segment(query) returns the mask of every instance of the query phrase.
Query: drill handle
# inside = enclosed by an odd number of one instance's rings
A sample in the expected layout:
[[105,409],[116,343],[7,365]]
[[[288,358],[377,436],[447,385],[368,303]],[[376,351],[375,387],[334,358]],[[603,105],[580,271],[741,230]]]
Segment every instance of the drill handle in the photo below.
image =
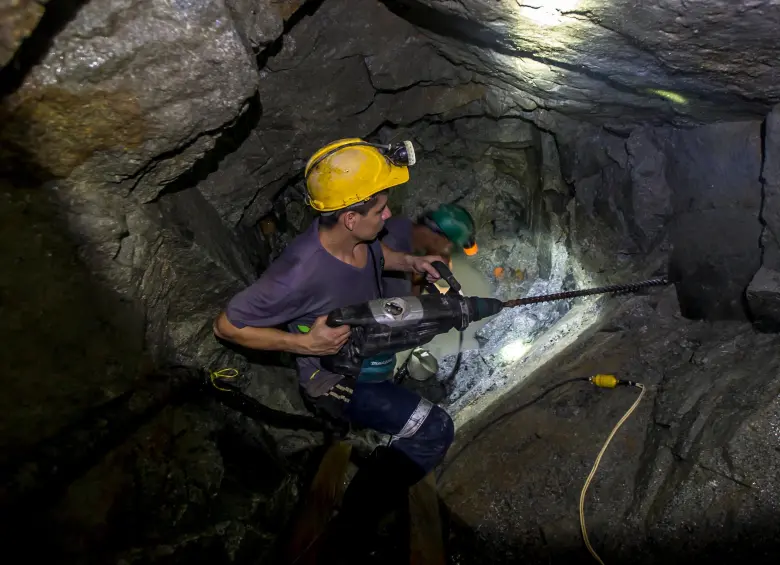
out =
[[355,319],[354,308],[346,307],[348,308],[339,308],[335,309],[329,313],[326,319],[326,326],[333,328],[345,325],[353,325],[360,322]]
[[450,287],[455,293],[460,293],[461,289],[461,285],[455,278],[452,272],[446,264],[440,261],[435,261],[431,264],[438,272],[442,278]]

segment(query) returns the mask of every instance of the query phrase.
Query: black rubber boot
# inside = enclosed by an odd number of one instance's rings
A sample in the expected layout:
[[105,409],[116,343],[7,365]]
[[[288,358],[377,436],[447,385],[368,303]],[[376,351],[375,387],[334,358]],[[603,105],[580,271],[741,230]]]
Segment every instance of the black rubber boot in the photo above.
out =
[[372,543],[376,538],[377,529],[382,519],[390,512],[400,507],[405,507],[409,489],[424,477],[425,471],[401,452],[393,448],[381,446],[374,451],[369,459],[357,472],[345,492],[341,510],[329,527],[322,549],[319,553],[318,563],[340,564],[363,563],[373,548]]

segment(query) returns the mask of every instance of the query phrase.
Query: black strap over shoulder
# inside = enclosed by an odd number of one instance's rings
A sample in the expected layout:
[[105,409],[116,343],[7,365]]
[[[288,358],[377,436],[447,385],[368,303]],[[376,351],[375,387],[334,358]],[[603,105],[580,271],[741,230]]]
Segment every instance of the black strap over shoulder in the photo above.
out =
[[373,248],[373,244],[369,244],[368,247],[374,271],[375,280],[377,288],[379,294],[379,298],[384,298],[383,288],[382,287],[381,274],[384,269],[384,257],[380,253],[380,258],[378,262]]

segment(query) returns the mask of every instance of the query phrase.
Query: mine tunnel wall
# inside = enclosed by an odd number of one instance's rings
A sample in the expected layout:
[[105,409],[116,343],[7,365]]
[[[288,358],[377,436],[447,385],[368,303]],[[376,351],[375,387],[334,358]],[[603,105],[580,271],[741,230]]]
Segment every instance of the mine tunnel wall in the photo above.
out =
[[[131,11],[120,1],[87,2],[55,37],[43,58],[19,72],[20,88],[3,101],[3,161],[33,171],[50,201],[9,197],[8,214],[23,214],[30,206],[42,215],[26,225],[6,224],[7,237],[29,239],[31,227],[61,239],[58,258],[69,257],[45,278],[97,288],[94,292],[64,291],[74,310],[62,314],[50,343],[69,333],[75,340],[53,367],[27,354],[11,365],[4,409],[5,429],[28,431],[6,435],[7,462],[76,418],[79,412],[117,397],[134,386],[134,375],[171,360],[209,368],[236,367],[251,381],[247,390],[273,408],[304,414],[290,366],[252,363],[213,339],[211,321],[232,295],[255,279],[312,217],[302,200],[301,172],[308,156],[323,143],[345,136],[413,140],[421,157],[409,184],[392,191],[393,212],[413,216],[441,201],[459,201],[475,215],[483,251],[477,261],[487,274],[496,266],[516,266],[524,276],[513,283],[495,281],[498,292],[523,292],[532,279],[549,276],[555,244],[568,249],[567,285],[574,286],[638,278],[665,271],[670,255],[683,313],[697,319],[772,319],[772,285],[780,268],[780,189],[778,116],[680,129],[664,126],[611,130],[552,111],[501,104],[507,93],[493,81],[442,56],[417,29],[374,1],[280,3],[255,10],[249,2],[204,2],[184,11],[156,0],[141,0]],[[241,524],[247,517],[285,515],[298,487],[282,478],[260,486],[236,470],[239,448],[252,450],[258,461],[297,456],[322,440],[317,434],[270,429],[205,409],[169,407],[79,479],[56,509],[53,520],[70,522],[74,537],[61,542],[77,553],[90,545],[72,540],[97,527],[113,531],[125,516],[156,515],[131,539],[105,538],[125,549],[193,533],[208,548],[214,533],[209,499],[258,491],[270,501],[265,511],[243,506],[227,519],[232,538],[256,549],[263,534]],[[5,251],[33,281],[38,275],[40,247],[10,245]],[[27,315],[5,328],[4,342],[13,344]],[[106,513],[80,513],[83,499],[98,499]],[[6,280],[10,304],[33,285],[15,286]],[[163,20],[172,22],[158,35],[137,35],[136,29],[159,29]],[[104,348],[87,361],[73,351]],[[131,505],[129,492],[145,492],[142,503]],[[59,394],[52,394],[48,374],[57,374]],[[90,56],[103,57],[111,64],[88,66]],[[744,294],[759,269],[761,285]],[[89,312],[104,293],[109,305]],[[291,468],[287,459],[278,465],[280,477]],[[47,413],[47,426],[28,426]],[[58,320],[38,313],[42,326]],[[122,345],[131,351],[117,358],[113,355]],[[123,368],[106,372],[109,361]],[[171,503],[156,509],[159,497]]]

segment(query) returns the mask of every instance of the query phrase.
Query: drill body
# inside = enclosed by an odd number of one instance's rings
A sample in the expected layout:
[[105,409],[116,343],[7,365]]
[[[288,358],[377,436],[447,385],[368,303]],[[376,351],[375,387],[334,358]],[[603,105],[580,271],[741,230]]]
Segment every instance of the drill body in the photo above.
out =
[[494,298],[464,297],[453,292],[426,295],[379,299],[360,304],[336,309],[328,315],[327,324],[332,327],[347,325],[351,327],[350,339],[337,354],[320,358],[323,368],[335,373],[357,377],[360,373],[364,360],[376,355],[396,353],[428,343],[436,336],[454,329],[462,331],[472,322],[494,315],[502,309],[504,303]]

